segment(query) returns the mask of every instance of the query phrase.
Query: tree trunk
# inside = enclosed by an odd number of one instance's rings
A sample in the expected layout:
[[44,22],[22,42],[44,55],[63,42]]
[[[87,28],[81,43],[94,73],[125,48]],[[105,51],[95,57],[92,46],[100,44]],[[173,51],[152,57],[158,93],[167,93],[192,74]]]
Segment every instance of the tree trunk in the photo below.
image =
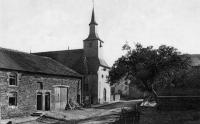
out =
[[157,103],[157,98],[158,96],[154,88],[153,89],[153,85],[152,84],[151,89],[150,87],[147,91],[148,96],[147,94],[146,98],[144,98],[144,101],[156,101]]
[[158,96],[153,86],[153,83],[151,86],[152,93],[155,100],[157,103],[157,98]]

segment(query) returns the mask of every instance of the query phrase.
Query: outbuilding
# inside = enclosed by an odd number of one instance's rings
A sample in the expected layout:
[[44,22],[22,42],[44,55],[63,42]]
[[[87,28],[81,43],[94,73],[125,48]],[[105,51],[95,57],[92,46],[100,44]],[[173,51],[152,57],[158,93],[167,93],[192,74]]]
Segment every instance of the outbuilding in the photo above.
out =
[[82,86],[81,82],[82,78],[82,75],[52,59],[51,58],[39,56],[19,51],[2,48],[0,48],[0,115],[1,119],[5,119],[20,116],[24,116],[29,115],[37,111],[54,111],[64,110],[66,105],[70,99],[76,102],[81,103],[82,94],[81,93]]

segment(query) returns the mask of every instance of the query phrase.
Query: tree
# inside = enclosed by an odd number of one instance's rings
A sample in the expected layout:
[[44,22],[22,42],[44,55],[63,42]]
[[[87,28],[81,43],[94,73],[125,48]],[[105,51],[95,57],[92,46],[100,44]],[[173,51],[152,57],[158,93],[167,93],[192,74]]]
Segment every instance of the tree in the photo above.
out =
[[151,46],[144,47],[140,44],[138,42],[135,46],[135,49],[133,49],[127,44],[124,45],[122,49],[126,51],[126,54],[118,59],[113,65],[110,70],[109,73],[109,81],[112,83],[110,84],[114,83],[123,77],[126,76],[127,79],[131,80],[131,82],[134,82],[137,87],[144,91],[148,91],[151,95],[149,97],[157,98],[157,94],[155,88],[155,86],[164,86],[172,84],[174,80],[173,80],[176,76],[180,70],[188,69],[190,61],[190,58],[178,52],[176,48],[170,46],[162,45],[157,49],[155,49]]

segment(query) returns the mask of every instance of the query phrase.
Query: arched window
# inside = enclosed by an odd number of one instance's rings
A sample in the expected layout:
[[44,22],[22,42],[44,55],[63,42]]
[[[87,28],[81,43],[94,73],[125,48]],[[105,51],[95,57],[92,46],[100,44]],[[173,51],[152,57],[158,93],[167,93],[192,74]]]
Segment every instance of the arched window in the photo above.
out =
[[13,72],[11,73],[9,73],[9,85],[13,86],[17,86],[17,74]]

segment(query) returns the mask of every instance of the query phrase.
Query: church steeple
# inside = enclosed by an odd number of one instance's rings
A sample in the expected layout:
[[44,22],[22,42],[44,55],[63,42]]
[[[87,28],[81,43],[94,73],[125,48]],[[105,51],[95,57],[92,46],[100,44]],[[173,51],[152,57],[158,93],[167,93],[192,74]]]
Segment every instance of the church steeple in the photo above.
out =
[[93,7],[91,18],[91,22],[89,24],[90,28],[89,32],[89,36],[83,41],[88,41],[91,40],[89,41],[94,40],[100,40],[100,39],[97,33],[97,27],[96,26],[98,25],[95,19],[95,14],[94,9]]
[[91,21],[89,25],[95,24],[93,25],[98,25],[96,22],[95,18],[94,7],[92,11]]
[[87,56],[85,57],[93,57],[102,58],[102,52],[103,42],[99,37],[97,31],[97,25],[98,25],[95,19],[95,17],[94,6],[92,10],[91,20],[89,24],[89,34],[87,38],[83,41],[84,51],[85,55]]

